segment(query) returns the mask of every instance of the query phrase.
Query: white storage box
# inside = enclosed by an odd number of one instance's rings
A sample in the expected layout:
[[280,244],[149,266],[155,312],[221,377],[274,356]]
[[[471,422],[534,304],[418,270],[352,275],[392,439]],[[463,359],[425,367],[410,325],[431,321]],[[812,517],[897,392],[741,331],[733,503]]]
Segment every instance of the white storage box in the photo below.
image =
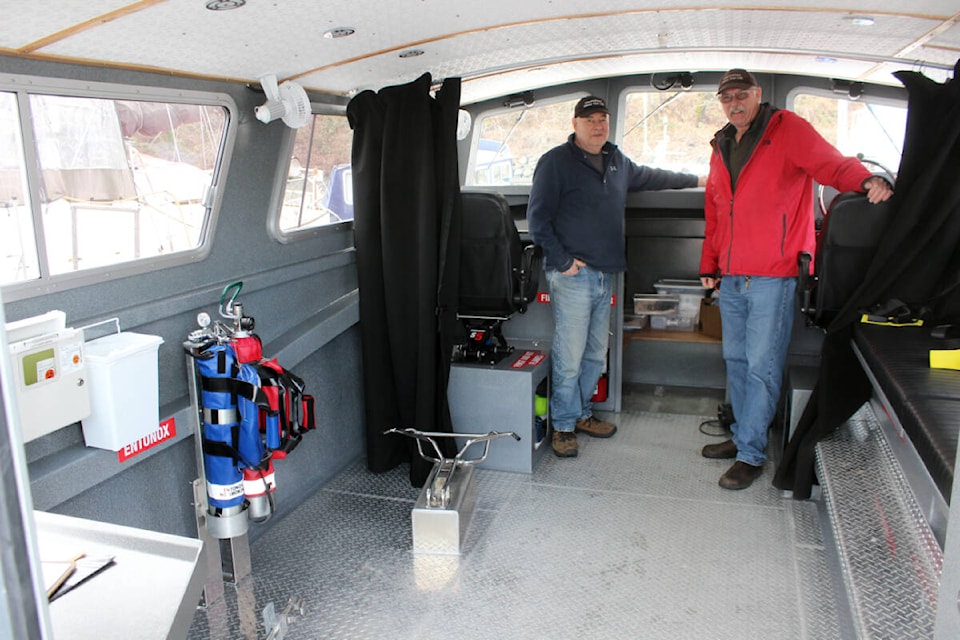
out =
[[115,451],[157,430],[159,421],[158,351],[163,339],[159,336],[129,332],[121,332],[86,342],[85,349],[91,415],[81,421],[86,446]]

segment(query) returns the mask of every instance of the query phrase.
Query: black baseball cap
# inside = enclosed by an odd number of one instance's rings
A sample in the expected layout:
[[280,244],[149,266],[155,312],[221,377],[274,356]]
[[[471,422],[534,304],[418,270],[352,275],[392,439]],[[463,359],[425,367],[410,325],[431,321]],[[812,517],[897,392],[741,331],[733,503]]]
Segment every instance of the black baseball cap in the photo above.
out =
[[731,88],[744,89],[759,86],[753,74],[744,69],[735,68],[728,71],[723,75],[719,83],[717,93],[719,94]]
[[578,101],[575,107],[574,114],[575,117],[587,117],[594,113],[600,112],[609,114],[605,101],[601,98],[594,96],[587,96]]

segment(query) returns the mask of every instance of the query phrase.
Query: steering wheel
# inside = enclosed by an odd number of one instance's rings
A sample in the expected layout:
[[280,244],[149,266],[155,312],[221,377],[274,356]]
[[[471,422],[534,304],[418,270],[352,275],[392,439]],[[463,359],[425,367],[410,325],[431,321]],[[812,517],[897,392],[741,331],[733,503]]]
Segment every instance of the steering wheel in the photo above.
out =
[[[826,185],[818,184],[818,205],[820,214],[819,219],[825,217],[829,206],[832,202],[839,192],[835,189]],[[896,181],[896,174],[887,167],[878,161],[867,158],[866,159],[862,153],[858,153],[856,157],[865,165],[879,169],[879,171],[874,171],[874,175],[879,175],[886,178],[893,186]]]

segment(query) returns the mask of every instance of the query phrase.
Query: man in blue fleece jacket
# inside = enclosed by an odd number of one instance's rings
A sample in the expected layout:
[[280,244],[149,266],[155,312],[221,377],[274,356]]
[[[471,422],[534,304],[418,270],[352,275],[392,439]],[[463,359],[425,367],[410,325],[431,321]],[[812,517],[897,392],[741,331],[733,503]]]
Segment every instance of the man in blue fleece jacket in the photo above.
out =
[[618,427],[593,416],[591,398],[606,361],[610,321],[611,282],[613,274],[626,271],[624,215],[627,191],[701,187],[707,178],[637,165],[609,141],[609,112],[603,99],[588,95],[575,105],[572,133],[566,143],[551,149],[539,159],[534,175],[527,211],[529,230],[533,240],[542,248],[555,326],[552,347],[552,391],[550,403],[553,451],[560,457],[575,457],[578,452],[575,431],[594,437],[611,437]]

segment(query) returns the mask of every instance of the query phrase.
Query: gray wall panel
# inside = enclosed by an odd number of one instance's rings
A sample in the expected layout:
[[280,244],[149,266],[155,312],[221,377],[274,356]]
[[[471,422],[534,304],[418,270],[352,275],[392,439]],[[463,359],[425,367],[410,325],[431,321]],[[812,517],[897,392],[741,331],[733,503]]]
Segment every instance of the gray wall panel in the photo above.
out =
[[193,514],[191,481],[196,477],[193,439],[189,438],[167,449],[161,455],[155,455],[64,502],[48,510],[55,513],[172,534],[196,537],[196,522]]
[[[316,414],[318,429],[305,435],[300,445],[284,460],[275,461],[277,487],[277,519],[287,514],[349,463],[362,456],[363,438],[362,382],[359,372],[359,330],[354,327],[292,370],[305,379],[308,392],[316,395]],[[73,497],[48,510],[56,513],[173,534],[196,537],[196,525],[193,512],[191,482],[197,477],[193,438],[188,438]],[[263,525],[251,525],[250,538],[255,539],[274,523],[272,519]]]
[[[238,298],[247,314],[254,317],[268,357],[282,351],[281,363],[298,373],[317,397],[321,432],[309,434],[288,460],[277,462],[280,510],[289,510],[345,464],[362,454],[363,438],[359,335],[356,329],[357,284],[352,229],[349,225],[282,245],[270,236],[266,225],[277,164],[282,160],[284,139],[293,132],[278,121],[265,126],[254,117],[254,108],[264,100],[263,94],[238,84],[64,65],[0,56],[0,70],[12,73],[228,93],[238,106],[237,135],[228,170],[221,183],[223,197],[209,255],[197,262],[10,302],[4,307],[9,321],[60,309],[66,313],[68,325],[77,327],[118,316],[123,330],[159,335],[165,340],[159,351],[159,390],[160,418],[184,414],[189,402],[183,340],[196,326],[196,313],[206,311],[216,318],[221,291],[230,282],[244,282]],[[195,535],[190,484],[196,475],[193,448],[192,425],[177,421],[178,435],[183,440],[120,465],[112,453],[85,449],[78,423],[29,443],[26,450],[31,469],[36,471],[45,508],[62,513],[176,534]],[[75,485],[79,471],[92,465],[105,467],[93,486]],[[113,329],[109,325],[95,331],[96,337]],[[321,98],[343,104],[340,98]]]

